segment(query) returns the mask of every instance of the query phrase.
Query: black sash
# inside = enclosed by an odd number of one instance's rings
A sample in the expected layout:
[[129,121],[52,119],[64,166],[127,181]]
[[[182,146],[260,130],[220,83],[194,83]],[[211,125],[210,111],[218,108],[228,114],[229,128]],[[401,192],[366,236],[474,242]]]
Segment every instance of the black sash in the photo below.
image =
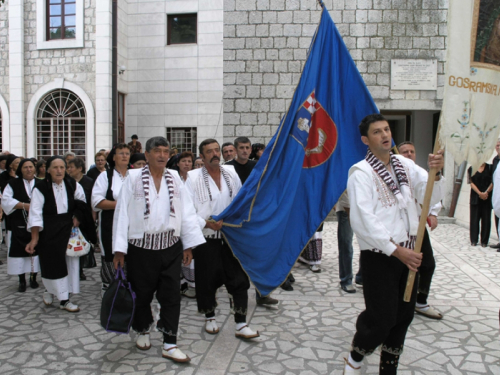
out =
[[[26,227],[27,225],[23,214],[22,209],[16,209],[9,215],[8,215],[10,226],[12,233],[9,252],[9,257],[29,257],[30,255],[25,250],[26,246],[31,240],[31,233],[27,231]],[[31,201],[26,191],[24,181],[21,177],[16,179],[12,180],[9,183],[13,191],[13,198],[22,203],[30,203]],[[35,178],[35,186],[40,183]],[[36,250],[33,256],[39,255]]]
[[73,224],[72,218],[75,205],[74,198],[76,183],[74,179],[66,178],[64,180],[67,193],[68,205],[68,212],[63,214],[58,214],[54,193],[52,187],[52,182],[45,181],[36,187],[44,195],[45,201],[43,209],[43,215],[44,227],[40,234],[40,239],[37,249],[38,251],[42,277],[48,279],[60,279],[66,277],[68,274],[66,262],[66,251]]
[[[112,253],[112,234],[114,214],[115,210],[101,210],[100,231],[101,239],[103,247],[104,253],[104,257],[106,262],[112,262],[114,257]],[[113,197],[112,185],[113,179],[114,169],[110,169],[106,171],[108,182],[108,186],[105,199],[111,201],[115,201]]]

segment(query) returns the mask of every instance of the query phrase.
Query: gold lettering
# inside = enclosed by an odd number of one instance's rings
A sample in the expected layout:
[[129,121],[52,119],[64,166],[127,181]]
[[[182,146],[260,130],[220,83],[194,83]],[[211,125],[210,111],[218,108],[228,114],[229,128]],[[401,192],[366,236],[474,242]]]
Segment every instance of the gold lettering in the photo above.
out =
[[449,85],[451,86],[455,86],[456,80],[456,78],[452,75],[450,75],[449,80]]
[[469,89],[475,92],[476,92],[476,83],[475,81],[471,81],[470,84]]

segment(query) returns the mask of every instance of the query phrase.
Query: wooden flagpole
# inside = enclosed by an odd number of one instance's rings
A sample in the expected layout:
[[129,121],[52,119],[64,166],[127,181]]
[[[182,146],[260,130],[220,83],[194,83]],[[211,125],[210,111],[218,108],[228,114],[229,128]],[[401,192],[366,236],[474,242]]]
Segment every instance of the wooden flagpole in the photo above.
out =
[[[421,249],[423,241],[424,233],[426,229],[427,218],[429,211],[431,198],[433,191],[436,173],[438,172],[438,168],[433,168],[429,171],[422,209],[419,224],[414,252],[418,254],[421,253]],[[409,271],[404,297],[405,303],[410,301],[414,283],[415,282],[416,272],[412,271]],[[434,156],[441,148],[441,143],[439,135],[440,131],[440,123],[439,123],[433,152]]]

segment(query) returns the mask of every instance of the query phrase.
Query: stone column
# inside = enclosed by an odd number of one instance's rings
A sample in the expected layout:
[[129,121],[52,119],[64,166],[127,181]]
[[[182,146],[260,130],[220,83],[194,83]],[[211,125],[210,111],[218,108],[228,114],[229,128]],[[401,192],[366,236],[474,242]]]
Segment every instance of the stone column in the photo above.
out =
[[108,149],[112,147],[112,80],[111,71],[112,49],[112,14],[111,1],[97,1],[96,4],[96,150],[103,148]]
[[24,135],[25,133],[24,88],[24,0],[10,0],[9,5],[9,77],[10,99],[10,125],[9,129],[3,129],[3,136],[5,137],[4,144],[5,149],[17,155],[24,155],[26,148]]

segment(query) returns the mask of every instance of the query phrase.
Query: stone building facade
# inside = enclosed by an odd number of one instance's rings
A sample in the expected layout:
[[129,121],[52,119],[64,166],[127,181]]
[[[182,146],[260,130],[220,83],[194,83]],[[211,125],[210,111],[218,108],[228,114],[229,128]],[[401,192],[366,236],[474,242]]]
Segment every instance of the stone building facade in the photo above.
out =
[[[448,0],[323,0],[378,107],[390,120],[396,142],[410,140],[414,142],[418,151],[418,164],[426,165],[426,156],[432,149],[432,141],[437,125],[437,121],[442,104],[444,75],[444,65],[446,53],[447,15]],[[307,57],[307,51],[319,21],[321,9],[316,0],[224,0],[224,140],[232,140],[237,136],[248,136],[255,142],[269,143],[289,105]],[[426,91],[406,90],[391,90],[391,59],[431,59],[437,61],[437,90]],[[453,177],[455,165],[451,162],[446,166]],[[453,184],[452,176],[447,183]]]
[[[34,0],[8,0],[0,9],[0,116],[2,149],[21,155],[43,157],[52,152],[75,151],[91,164],[95,151],[102,148],[110,148],[113,142],[112,125],[112,0],[66,0],[62,1]],[[223,0],[187,0],[119,0],[118,5],[118,59],[119,123],[123,130],[118,134],[127,142],[132,134],[138,134],[140,141],[155,135],[170,136],[179,148],[194,149],[203,138],[216,137],[222,141],[222,58],[223,54],[222,37]],[[55,3],[69,3],[69,9],[75,9],[75,15],[67,22],[75,22],[74,38],[52,40],[48,38],[51,7]],[[167,18],[185,15],[195,16],[196,42],[187,44],[168,44]],[[53,102],[65,103],[55,110]],[[55,12],[61,11],[56,5]]]
[[[228,138],[240,135],[250,136],[255,140],[267,142],[273,134],[290,101],[307,56],[307,50],[318,23],[321,11],[316,0],[225,0],[224,17],[224,135]],[[404,0],[400,1],[382,0],[324,0],[325,4],[363,78],[380,110],[393,111],[439,111],[442,103],[446,36],[447,0]],[[436,59],[438,64],[438,89],[434,91],[390,90],[390,70],[391,59]],[[418,117],[418,112],[411,115]]]

